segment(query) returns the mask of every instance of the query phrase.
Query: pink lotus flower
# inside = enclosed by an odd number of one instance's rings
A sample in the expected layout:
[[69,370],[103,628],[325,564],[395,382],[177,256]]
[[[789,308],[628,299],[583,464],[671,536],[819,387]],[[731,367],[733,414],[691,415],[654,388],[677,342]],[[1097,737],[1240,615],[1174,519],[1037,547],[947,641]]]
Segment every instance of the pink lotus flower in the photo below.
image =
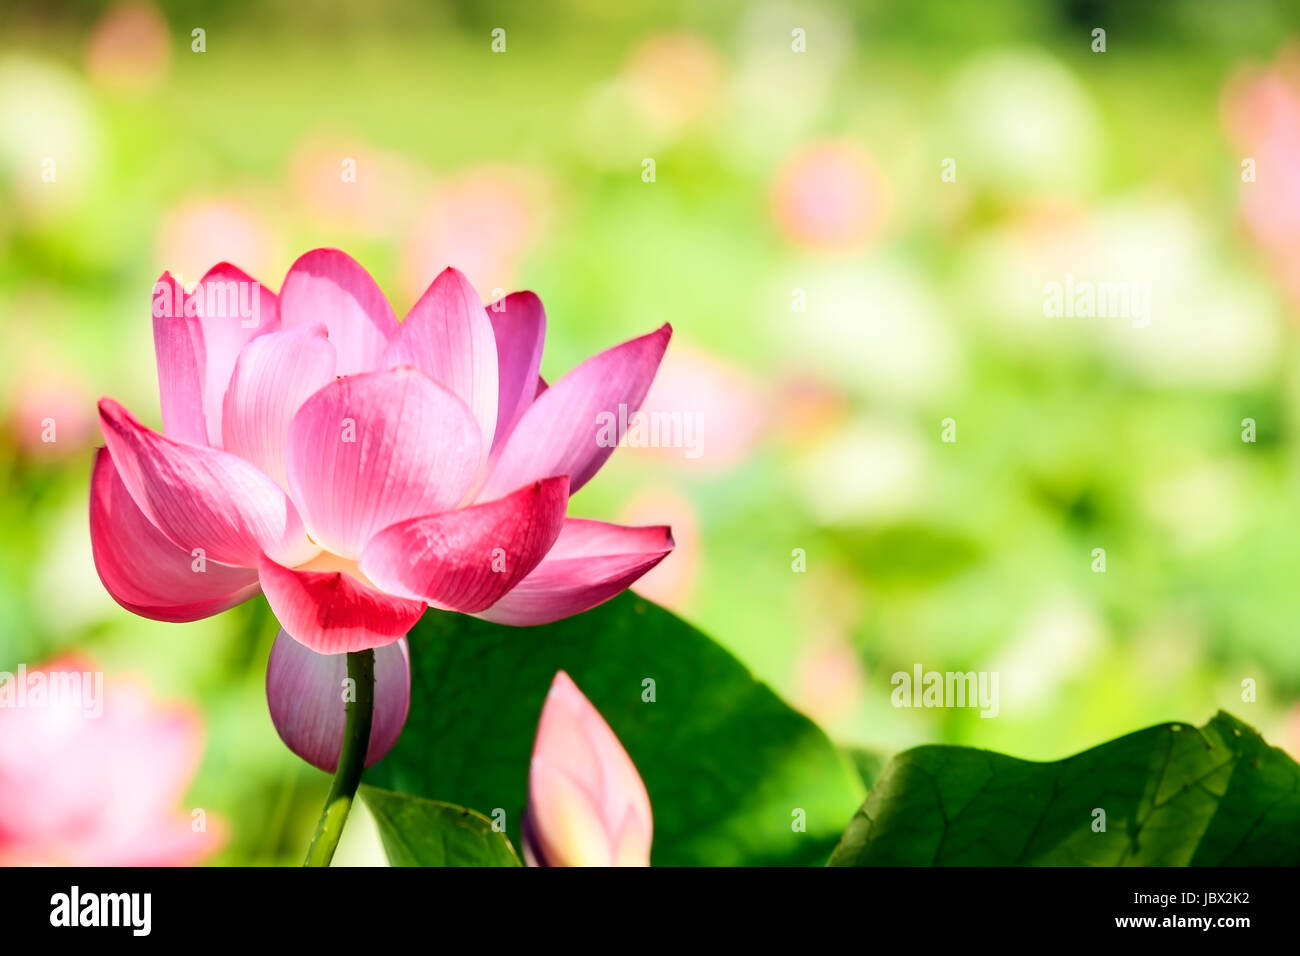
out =
[[610,727],[564,671],[555,677],[543,707],[530,767],[528,806],[523,823],[524,853],[530,866],[649,866],[652,837],[652,817],[649,799],[639,773]]
[[[177,806],[194,775],[202,749],[202,732],[198,716],[188,707],[155,703],[145,688],[131,681],[103,682],[102,675],[83,662],[66,660],[23,674],[25,684],[40,682],[48,688],[37,702],[33,689],[27,700],[0,707],[0,865],[148,866],[193,864],[216,852],[224,838],[224,824],[208,815],[198,816]],[[77,686],[77,695],[53,693],[55,686]]]
[[[96,567],[107,589],[124,608],[155,620],[188,621],[212,615],[263,592],[283,628],[268,673],[268,693],[279,733],[297,754],[327,770],[337,762],[338,744],[323,737],[320,710],[293,704],[310,695],[343,718],[336,661],[312,662],[289,639],[323,656],[378,647],[377,671],[406,661],[398,644],[429,606],[511,625],[535,625],[580,613],[619,594],[673,548],[668,527],[636,528],[566,517],[568,498],[592,477],[614,449],[599,438],[605,413],[640,406],[668,343],[670,326],[609,349],[582,363],[549,388],[538,378],[546,318],[536,295],[516,292],[486,309],[468,281],[452,268],[439,275],[400,325],[378,286],[356,262],[338,250],[305,253],[289,270],[278,297],[227,263],[211,269],[191,294],[165,274],[155,287],[154,326],[164,431],[151,431],[111,398],[99,402],[105,447],[97,455],[91,489],[91,536]],[[370,763],[383,755],[407,711],[402,679],[391,677],[376,698]]]

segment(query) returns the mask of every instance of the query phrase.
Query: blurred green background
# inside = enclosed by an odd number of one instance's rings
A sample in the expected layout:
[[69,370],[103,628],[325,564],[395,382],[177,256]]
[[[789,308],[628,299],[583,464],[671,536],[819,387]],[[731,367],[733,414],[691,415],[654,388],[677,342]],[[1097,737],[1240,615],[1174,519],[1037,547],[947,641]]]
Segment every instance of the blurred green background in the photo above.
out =
[[[580,516],[672,524],[680,548],[637,589],[699,625],[841,742],[885,755],[922,742],[957,742],[1051,760],[1149,724],[1230,710],[1300,756],[1300,450],[1294,425],[1299,414],[1300,58],[1286,38],[1300,32],[1300,3],[957,2],[889,3],[317,2],[6,3],[0,25],[0,671],[82,651],[113,675],[143,675],[161,700],[192,700],[205,718],[205,756],[185,803],[225,818],[230,836],[216,863],[298,863],[328,781],[279,744],[261,687],[274,627],[263,599],[196,625],[150,623],[119,609],[96,580],[85,521],[98,396],[113,395],[155,427],[159,422],[148,300],[164,268],[195,281],[214,262],[230,259],[274,289],[301,251],[338,245],[367,266],[402,315],[444,265],[462,267],[482,293],[530,287],[548,308],[547,380],[594,352],[671,320],[676,332],[651,405],[699,416],[702,450],[623,448],[572,507]],[[892,708],[890,674],[926,670],[998,670],[1001,713]],[[1074,280],[1151,283],[1151,322],[1044,316],[1044,286]],[[365,826],[355,827],[340,861],[379,859]],[[45,418],[57,421],[57,442],[40,440]]]

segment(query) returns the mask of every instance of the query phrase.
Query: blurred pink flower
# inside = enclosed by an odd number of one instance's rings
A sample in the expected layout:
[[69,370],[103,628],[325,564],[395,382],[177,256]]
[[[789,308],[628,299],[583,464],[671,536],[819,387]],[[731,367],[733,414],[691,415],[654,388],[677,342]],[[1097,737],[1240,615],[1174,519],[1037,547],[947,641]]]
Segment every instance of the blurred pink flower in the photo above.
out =
[[650,454],[694,472],[721,473],[732,470],[749,457],[760,436],[768,410],[757,385],[745,370],[705,352],[678,349],[666,357],[637,415],[644,421],[644,434],[630,426],[623,443],[637,453]]
[[454,261],[476,288],[486,293],[485,302],[495,297],[492,291],[510,288],[520,259],[542,236],[550,205],[548,185],[537,172],[519,167],[485,165],[439,183],[419,210],[403,248],[403,275],[408,293],[414,297],[423,289],[428,275]]
[[675,547],[673,561],[662,563],[651,569],[634,584],[633,591],[679,614],[688,611],[696,582],[701,550],[698,510],[689,498],[678,492],[670,490],[656,490],[638,494],[620,514],[620,520],[635,526],[653,515],[655,520],[664,521],[672,528]]
[[18,451],[28,458],[65,458],[90,447],[95,430],[94,417],[88,412],[90,396],[76,379],[54,372],[34,373],[28,372],[16,383],[9,417]]
[[1289,754],[1293,759],[1300,761],[1300,701],[1296,701],[1282,719],[1283,723],[1278,736],[1280,740],[1279,746]]
[[816,446],[843,427],[850,415],[851,402],[844,392],[817,378],[804,373],[797,373],[779,383],[770,433],[782,444],[797,450],[806,450]]
[[557,672],[543,707],[530,766],[528,804],[523,825],[524,853],[529,866],[649,866],[652,837],[652,814],[648,795],[639,773],[610,727],[564,671]]
[[[104,683],[101,674],[80,660],[63,660],[24,675],[30,684],[40,672],[51,689],[43,703],[0,707],[0,865],[155,866],[194,864],[216,852],[224,841],[225,824],[211,815],[192,813],[177,808],[198,767],[203,744],[199,715],[187,706],[154,702],[144,687],[127,679]],[[99,689],[80,695],[53,694],[54,679],[48,675],[62,675]]]
[[1255,181],[1244,181],[1239,185],[1243,218],[1250,233],[1268,254],[1273,271],[1295,304],[1300,307],[1300,273],[1294,266],[1300,251],[1300,48],[1287,47],[1272,68],[1240,70],[1226,85],[1223,97],[1223,120],[1233,141],[1243,152],[1243,160],[1254,160]]
[[844,141],[826,141],[804,148],[789,159],[777,174],[772,190],[772,203],[777,223],[784,235],[797,245],[824,250],[842,250],[862,247],[882,228],[887,212],[886,184],[869,154],[857,144]]
[[809,573],[797,592],[797,612],[804,638],[798,649],[795,672],[794,704],[817,722],[828,728],[848,728],[854,711],[862,702],[865,683],[861,658],[852,641],[853,629],[865,618],[864,585],[853,573],[840,566],[832,564]]
[[344,135],[318,133],[306,138],[296,146],[290,159],[289,180],[295,200],[319,227],[363,237],[376,237],[390,234],[408,220],[408,197],[419,187],[420,173],[399,155],[374,149]]
[[630,54],[623,73],[636,107],[646,121],[666,134],[675,135],[687,126],[702,121],[715,111],[720,101],[725,75],[724,64],[716,48],[704,38],[688,32],[658,33],[641,42]]
[[87,74],[98,85],[114,91],[140,92],[155,89],[166,78],[171,62],[171,41],[167,23],[161,11],[154,4],[143,2],[127,2],[110,6],[95,24],[87,44],[85,58]]
[[795,705],[823,726],[838,727],[845,716],[860,702],[863,689],[863,679],[860,658],[853,646],[843,637],[828,634],[805,644],[800,650],[797,665],[797,683],[794,698]]
[[186,201],[169,210],[160,226],[157,244],[158,257],[173,264],[176,277],[188,287],[213,261],[220,261],[225,257],[248,264],[255,272],[269,270],[275,263],[277,242],[271,226],[249,205],[234,199],[195,199]]
[[[112,398],[99,402],[105,442],[91,480],[91,537],[96,566],[107,589],[123,607],[155,620],[188,621],[216,614],[262,591],[284,629],[278,641],[295,640],[320,655],[396,645],[429,606],[511,625],[541,624],[579,613],[614,597],[666,556],[673,546],[668,527],[629,527],[566,517],[568,499],[599,470],[617,443],[600,441],[602,418],[620,405],[638,409],[669,341],[669,325],[590,358],[547,389],[537,375],[545,334],[545,312],[534,293],[514,293],[487,310],[464,276],[450,268],[439,275],[400,326],[382,292],[362,267],[340,250],[319,249],[303,255],[289,270],[278,297],[227,263],[213,268],[190,295],[165,274],[155,287],[154,322],[164,434],[149,430]],[[287,649],[286,666],[270,668],[268,690],[279,729],[291,749],[321,767],[337,757],[319,749],[316,712],[277,704],[321,686],[340,711],[344,704],[326,666],[294,665]],[[396,692],[376,702],[376,733],[392,713],[405,713],[405,698]]]

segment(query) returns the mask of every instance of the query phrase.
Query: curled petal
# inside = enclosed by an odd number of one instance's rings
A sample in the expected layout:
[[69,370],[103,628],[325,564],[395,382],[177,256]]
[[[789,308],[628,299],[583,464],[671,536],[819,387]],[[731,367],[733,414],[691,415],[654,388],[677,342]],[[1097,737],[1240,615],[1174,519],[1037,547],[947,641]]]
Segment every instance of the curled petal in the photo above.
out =
[[221,450],[175,441],[144,427],[117,402],[106,398],[99,402],[101,429],[121,480],[144,515],[172,542],[187,553],[201,547],[207,560],[246,567],[256,567],[263,552],[295,564],[307,559],[317,550],[306,537],[296,510],[282,490],[252,464]]
[[498,361],[499,396],[497,422],[492,447],[494,452],[501,448],[513,427],[541,388],[539,373],[545,338],[546,318],[541,301],[533,292],[513,292],[490,306],[487,311],[495,338]]
[[283,488],[288,488],[285,460],[289,426],[295,414],[307,398],[334,379],[337,356],[323,325],[312,324],[285,331],[268,333],[249,343],[240,354],[224,399],[223,448],[255,464]]
[[278,297],[241,270],[227,262],[214,267],[201,279],[192,295],[204,345],[203,384],[203,404],[208,444],[222,448],[223,430],[223,400],[240,352],[253,339],[279,328]]
[[181,283],[165,271],[154,286],[152,300],[153,332],[164,434],[170,437],[199,444],[207,444],[207,429],[204,416],[203,383],[205,356],[202,331],[196,318],[186,315],[187,295]]
[[280,293],[281,328],[288,329],[319,322],[325,324],[338,355],[338,375],[347,375],[378,369],[389,340],[397,330],[397,323],[390,304],[367,271],[348,255],[337,249],[317,249],[304,254],[290,268]]
[[98,449],[91,482],[90,528],[93,558],[99,575],[109,593],[124,608],[150,619],[174,622],[189,622],[210,616],[237,605],[258,592],[257,572],[199,559],[190,552],[178,548],[142,514],[122,482],[107,449]]
[[[266,688],[269,711],[278,734],[292,752],[323,771],[334,773],[340,756],[346,720],[345,682],[347,675],[346,654],[320,654],[308,649],[283,630],[279,631],[268,662]],[[409,649],[405,638],[375,650],[375,682],[371,729],[365,764],[367,768],[380,760],[398,740],[408,715],[410,695]]]
[[291,492],[313,539],[329,552],[356,560],[373,534],[397,521],[447,510],[460,502],[479,468],[482,444],[478,426],[464,401],[417,370],[408,368],[346,377],[331,383],[306,400],[289,428],[287,472]]
[[367,545],[360,564],[364,574],[387,592],[418,598],[442,609],[470,612],[483,610],[498,600],[536,567],[552,546],[563,527],[567,498],[567,476],[537,482],[495,501],[400,522],[378,533]]
[[436,278],[403,321],[389,344],[383,364],[386,368],[408,365],[419,369],[457,395],[469,406],[480,426],[484,450],[491,446],[498,416],[498,358],[493,329],[478,294],[463,274],[448,267]]
[[259,567],[260,583],[273,612],[283,628],[306,647],[321,654],[337,654],[392,644],[407,634],[425,610],[424,603],[386,594],[371,587],[346,570],[289,569],[264,556]]
[[628,527],[583,519],[569,518],[551,550],[535,569],[494,604],[476,615],[492,622],[515,626],[528,626],[544,624],[583,612],[616,596],[662,560],[674,547],[668,527]]
[[478,499],[487,501],[533,480],[564,474],[570,475],[570,494],[582,487],[607,459],[622,437],[619,430],[639,407],[653,379],[672,332],[667,323],[657,331],[612,348],[585,361],[537,396],[519,419],[496,460]]
[[530,766],[528,806],[524,825],[526,857],[531,865],[564,866],[649,866],[652,833],[652,816],[649,798],[640,775],[613,731],[563,670],[556,675],[543,707]]

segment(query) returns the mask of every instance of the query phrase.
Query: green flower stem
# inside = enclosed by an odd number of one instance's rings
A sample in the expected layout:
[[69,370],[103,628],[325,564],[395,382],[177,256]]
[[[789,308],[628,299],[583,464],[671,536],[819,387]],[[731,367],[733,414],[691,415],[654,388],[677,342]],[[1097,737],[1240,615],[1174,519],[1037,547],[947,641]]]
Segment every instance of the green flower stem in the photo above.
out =
[[374,693],[374,651],[368,650],[347,653],[347,674],[352,683],[353,699],[345,704],[345,729],[339,761],[303,866],[325,867],[329,865],[336,849],[362,776],[372,726]]

